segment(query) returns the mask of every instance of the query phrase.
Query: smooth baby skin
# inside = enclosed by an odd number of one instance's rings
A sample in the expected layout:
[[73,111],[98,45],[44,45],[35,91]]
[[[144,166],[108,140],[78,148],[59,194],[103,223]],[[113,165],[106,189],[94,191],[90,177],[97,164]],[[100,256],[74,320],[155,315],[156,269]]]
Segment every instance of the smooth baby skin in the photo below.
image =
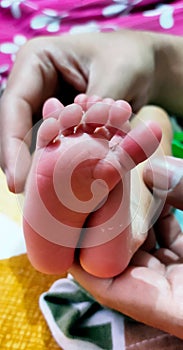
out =
[[[84,106],[82,98],[78,97],[75,104],[64,107],[55,99],[47,102],[43,110],[44,121],[39,130],[36,150],[26,189],[24,212],[24,230],[29,258],[36,269],[46,273],[61,273],[67,271],[71,266],[74,260],[76,248],[81,248],[81,262],[86,269],[92,271],[93,267],[89,260],[82,257],[84,251],[90,253],[90,247],[98,245],[98,253],[101,257],[99,272],[92,272],[102,277],[116,275],[124,269],[130,260],[132,252],[130,248],[131,242],[130,218],[129,202],[130,170],[154,152],[158,145],[161,137],[161,132],[157,124],[151,123],[147,129],[143,128],[130,130],[128,119],[131,114],[131,108],[126,102],[109,100],[101,102],[93,102],[89,100],[88,106]],[[105,228],[108,218],[108,214],[103,215],[101,226],[101,235],[92,241],[86,230],[88,238],[83,235],[83,228],[90,213],[95,213],[99,206],[105,208],[113,206],[115,219],[113,223],[113,231],[106,236]],[[108,195],[116,186],[120,187],[119,195],[115,198],[108,200]],[[106,249],[116,253],[111,260],[111,254],[106,254]],[[123,218],[119,214],[122,208]],[[149,141],[153,142],[149,149]],[[116,220],[115,213],[119,212]],[[82,105],[85,111],[83,116]],[[134,154],[134,145],[136,150]]]

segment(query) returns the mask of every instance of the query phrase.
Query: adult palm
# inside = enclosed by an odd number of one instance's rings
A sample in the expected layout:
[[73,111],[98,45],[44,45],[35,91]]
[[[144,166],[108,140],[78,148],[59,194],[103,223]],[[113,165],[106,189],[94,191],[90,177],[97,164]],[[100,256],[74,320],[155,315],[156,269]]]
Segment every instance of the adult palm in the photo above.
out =
[[[183,339],[183,236],[179,225],[175,218],[166,207],[163,213],[153,229],[150,230],[147,240],[134,256],[130,264],[124,272],[114,278],[108,279],[102,279],[91,276],[86,272],[77,264],[72,267],[71,272],[78,282],[92,294],[98,302],[133,318],[138,321],[172,334]],[[155,236],[159,244],[157,249],[155,246]]]

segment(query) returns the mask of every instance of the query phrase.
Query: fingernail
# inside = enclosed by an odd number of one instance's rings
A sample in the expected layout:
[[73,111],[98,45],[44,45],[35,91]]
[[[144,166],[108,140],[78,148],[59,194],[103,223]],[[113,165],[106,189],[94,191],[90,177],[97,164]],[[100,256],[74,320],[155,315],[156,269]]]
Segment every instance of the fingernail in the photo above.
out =
[[154,188],[167,191],[172,189],[177,186],[183,176],[183,162],[181,159],[170,157],[166,157],[161,159],[157,158],[152,159],[149,163],[146,169],[145,168],[146,177],[151,184],[152,184]]

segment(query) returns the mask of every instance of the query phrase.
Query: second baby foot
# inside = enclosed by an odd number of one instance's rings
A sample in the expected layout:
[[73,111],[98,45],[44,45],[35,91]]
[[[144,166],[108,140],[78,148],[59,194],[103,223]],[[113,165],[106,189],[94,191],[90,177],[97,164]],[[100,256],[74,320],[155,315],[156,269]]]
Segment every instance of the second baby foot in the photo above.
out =
[[[104,204],[97,210],[89,215],[85,224],[86,227],[82,235],[80,242],[80,251],[79,258],[81,266],[89,273],[98,277],[108,278],[116,276],[125,270],[138,247],[142,244],[146,237],[149,228],[151,224],[151,220],[148,216],[149,205],[152,198],[144,183],[142,175],[142,166],[133,168],[130,164],[125,165],[125,158],[128,158],[137,164],[144,159],[148,158],[159,144],[161,137],[161,132],[158,126],[152,122],[146,124],[141,121],[141,126],[129,132],[120,143],[120,154],[122,161],[122,171],[120,181],[110,193]],[[79,103],[87,110],[93,102],[100,100],[97,96],[88,97],[84,94],[80,94],[75,100]],[[106,99],[102,102],[113,103],[110,99]],[[139,118],[142,115],[140,111]],[[116,112],[116,119],[118,117]]]

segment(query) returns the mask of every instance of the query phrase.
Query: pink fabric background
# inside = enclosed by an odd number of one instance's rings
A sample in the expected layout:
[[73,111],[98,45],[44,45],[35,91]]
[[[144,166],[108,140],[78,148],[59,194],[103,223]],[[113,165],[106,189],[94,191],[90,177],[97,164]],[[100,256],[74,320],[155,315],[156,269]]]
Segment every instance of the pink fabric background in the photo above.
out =
[[15,0],[0,0],[0,89],[4,88],[6,84],[6,80],[16,56],[16,54],[21,46],[30,38],[42,35],[58,35],[67,31],[72,34],[82,32],[103,31],[116,30],[120,28],[129,28],[183,35],[183,1],[179,0],[170,2],[162,1],[161,3],[156,0]]

